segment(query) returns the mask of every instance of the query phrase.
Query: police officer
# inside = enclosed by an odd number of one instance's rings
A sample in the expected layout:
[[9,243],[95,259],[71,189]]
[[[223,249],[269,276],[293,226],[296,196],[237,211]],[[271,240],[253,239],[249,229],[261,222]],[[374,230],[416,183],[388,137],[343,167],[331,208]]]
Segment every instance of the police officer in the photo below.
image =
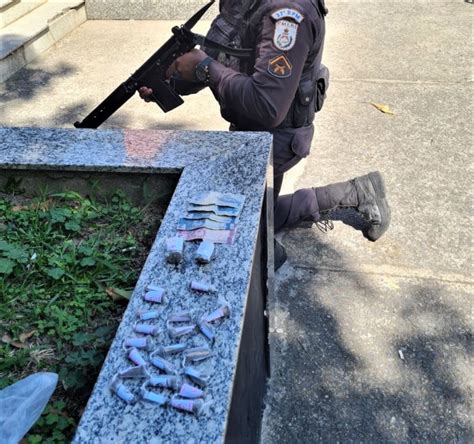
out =
[[[209,86],[219,103],[222,117],[231,123],[231,130],[248,131],[270,131],[273,136],[273,152],[275,207],[275,232],[305,220],[319,222],[327,220],[329,211],[343,207],[352,207],[361,213],[370,225],[362,234],[370,240],[375,241],[387,230],[390,220],[390,209],[386,199],[383,178],[378,171],[348,181],[315,188],[301,189],[291,195],[279,196],[284,173],[309,154],[314,131],[313,122],[316,112],[321,110],[328,84],[328,71],[321,64],[325,32],[325,16],[327,12],[323,0],[221,0],[219,14],[213,22],[207,37],[220,43],[235,47],[255,48],[253,59],[239,59],[211,49],[201,50],[195,49],[177,59],[167,72],[170,77],[183,79],[193,85]],[[283,245],[275,244],[275,268],[279,268],[287,258]],[[145,87],[140,89],[140,96],[148,101],[151,90]],[[196,92],[199,88],[192,87],[188,92]],[[186,93],[186,88],[182,88],[181,93]]]

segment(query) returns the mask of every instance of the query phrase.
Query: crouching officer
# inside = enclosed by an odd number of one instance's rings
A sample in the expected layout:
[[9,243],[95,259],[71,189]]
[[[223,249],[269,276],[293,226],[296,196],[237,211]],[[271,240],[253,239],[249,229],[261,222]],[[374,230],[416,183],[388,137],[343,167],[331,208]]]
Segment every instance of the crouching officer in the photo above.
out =
[[[246,131],[270,131],[273,136],[273,153],[275,204],[275,231],[309,220],[319,222],[326,219],[329,212],[340,207],[353,207],[367,219],[371,226],[362,234],[374,242],[387,230],[390,220],[390,210],[386,199],[383,178],[378,171],[348,181],[315,188],[301,189],[290,195],[279,196],[284,173],[309,154],[314,131],[313,121],[316,113],[321,109],[328,85],[328,71],[321,63],[325,33],[325,16],[327,12],[323,0],[221,0],[220,13],[213,22],[207,38],[229,46],[255,48],[253,59],[240,59],[209,49],[205,51],[195,49],[177,59],[169,69],[167,75],[210,87],[219,103],[222,117],[231,123],[231,130]],[[275,267],[279,268],[286,260],[285,249],[279,244],[275,244]],[[151,90],[143,87],[140,91],[141,97],[147,100]]]

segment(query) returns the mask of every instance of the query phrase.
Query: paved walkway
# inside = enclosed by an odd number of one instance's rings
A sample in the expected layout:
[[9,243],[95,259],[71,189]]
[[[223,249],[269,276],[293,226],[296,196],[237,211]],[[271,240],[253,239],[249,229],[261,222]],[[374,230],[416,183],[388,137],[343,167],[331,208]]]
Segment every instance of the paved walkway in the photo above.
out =
[[[271,302],[272,330],[270,335],[273,373],[264,418],[262,441],[266,444],[329,442],[469,442],[472,387],[472,175],[472,23],[474,6],[460,1],[355,1],[329,0],[328,33],[325,60],[331,70],[332,82],[325,110],[319,115],[312,155],[286,178],[285,190],[322,185],[380,168],[385,175],[393,212],[392,228],[378,243],[368,243],[353,226],[360,227],[360,220],[350,213],[336,214],[335,229],[327,234],[305,226],[284,233],[281,237],[289,252],[289,262],[277,273],[277,299]],[[134,70],[168,36],[172,22],[89,22],[81,26],[0,88],[0,125],[67,126],[86,114]],[[166,115],[135,97],[105,125],[138,128],[227,129],[210,92],[187,98],[185,105]],[[379,113],[369,102],[388,104],[396,115]],[[201,23],[201,33],[210,24]]]

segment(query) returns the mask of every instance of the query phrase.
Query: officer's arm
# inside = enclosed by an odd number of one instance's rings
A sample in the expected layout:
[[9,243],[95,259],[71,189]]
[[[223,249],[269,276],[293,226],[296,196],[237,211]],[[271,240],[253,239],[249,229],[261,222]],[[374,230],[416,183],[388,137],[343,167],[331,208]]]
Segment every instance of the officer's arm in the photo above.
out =
[[225,109],[232,109],[232,114],[236,114],[246,120],[250,119],[267,128],[273,128],[279,125],[285,117],[294,98],[308,53],[314,40],[310,18],[303,18],[300,23],[287,18],[283,19],[291,24],[289,31],[285,33],[284,23],[271,17],[282,7],[268,11],[263,18],[263,29],[256,50],[256,58],[254,72],[251,76],[240,73],[226,67],[215,61],[210,64],[210,85],[217,94],[221,106]]

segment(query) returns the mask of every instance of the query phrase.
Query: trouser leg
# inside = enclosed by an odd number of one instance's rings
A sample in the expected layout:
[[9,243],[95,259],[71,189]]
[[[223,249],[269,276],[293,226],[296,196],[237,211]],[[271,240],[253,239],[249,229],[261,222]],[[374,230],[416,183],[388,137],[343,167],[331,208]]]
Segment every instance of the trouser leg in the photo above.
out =
[[290,195],[283,195],[278,198],[274,218],[275,232],[277,232],[283,228],[294,226],[301,222],[309,220],[315,222],[320,220],[319,206],[313,188],[301,189]]
[[275,209],[275,231],[296,225],[304,221],[311,221],[316,222],[321,219],[321,213],[329,211],[338,207],[356,207],[358,203],[356,190],[351,181],[347,181],[316,188],[302,189],[290,195],[279,196]]
[[303,220],[319,220],[319,214],[315,195],[312,189],[299,190],[291,195],[279,196],[283,181],[284,173],[294,167],[304,157],[308,155],[314,130],[312,126],[308,127],[291,130],[282,130],[274,132],[273,158],[274,176],[274,205],[275,215],[274,219],[275,227],[275,232],[285,227],[294,225]]

